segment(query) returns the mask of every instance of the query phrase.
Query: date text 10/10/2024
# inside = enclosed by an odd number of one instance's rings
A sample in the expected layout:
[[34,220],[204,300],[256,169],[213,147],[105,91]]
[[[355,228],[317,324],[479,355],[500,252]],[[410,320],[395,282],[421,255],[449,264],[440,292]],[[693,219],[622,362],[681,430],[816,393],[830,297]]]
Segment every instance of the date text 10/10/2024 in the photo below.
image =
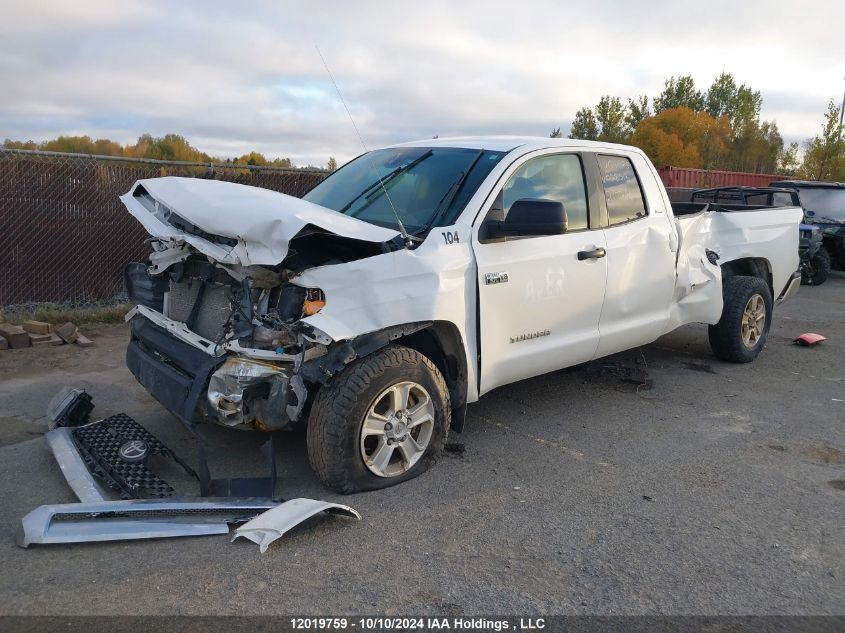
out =
[[503,619],[491,619],[480,617],[471,618],[419,617],[363,617],[355,618],[333,617],[314,617],[308,618],[296,617],[290,619],[291,627],[296,630],[346,630],[350,629],[367,630],[426,631],[430,630],[497,631],[513,630],[534,631],[545,629],[546,621],[542,618],[520,618],[513,622]]

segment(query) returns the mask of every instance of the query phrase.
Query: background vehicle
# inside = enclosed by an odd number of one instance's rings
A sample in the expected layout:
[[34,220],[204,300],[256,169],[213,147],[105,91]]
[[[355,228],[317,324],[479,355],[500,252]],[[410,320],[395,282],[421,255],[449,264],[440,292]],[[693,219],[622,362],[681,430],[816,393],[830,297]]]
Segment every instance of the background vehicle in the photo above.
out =
[[450,429],[462,430],[468,404],[496,387],[645,344],[686,323],[707,322],[713,353],[725,360],[748,363],[759,354],[766,341],[776,300],[787,299],[799,286],[797,245],[801,209],[788,207],[739,212],[692,202],[673,207],[653,165],[639,149],[604,143],[549,138],[473,137],[423,141],[372,151],[346,164],[300,199],[260,189],[210,180],[163,178],[139,181],[121,200],[153,237],[150,261],[127,266],[127,290],[137,305],[128,315],[133,333],[127,352],[127,366],[152,395],[188,425],[201,418],[231,427],[271,431],[307,419],[309,459],[323,483],[343,493],[384,487],[418,475],[436,458]]
[[[801,206],[797,190],[784,188],[732,186],[695,190],[690,197],[693,202],[706,202],[723,205],[733,205],[740,204],[753,207]],[[831,268],[830,256],[823,246],[823,235],[821,229],[807,220],[805,212],[805,222],[800,225],[799,252],[803,285],[821,285],[827,278]]]
[[797,191],[801,205],[804,209],[807,219],[822,229],[824,247],[830,256],[832,269],[845,270],[845,183],[795,180],[772,181],[771,187],[791,188]]

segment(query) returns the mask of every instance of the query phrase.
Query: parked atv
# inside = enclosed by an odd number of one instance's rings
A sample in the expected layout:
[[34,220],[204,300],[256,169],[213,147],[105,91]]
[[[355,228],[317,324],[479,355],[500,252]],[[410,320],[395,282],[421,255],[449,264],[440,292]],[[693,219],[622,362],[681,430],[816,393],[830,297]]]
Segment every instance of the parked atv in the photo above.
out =
[[788,188],[796,191],[800,202],[800,206],[804,209],[806,220],[818,226],[822,233],[824,249],[828,253],[829,266],[836,270],[845,270],[845,183],[834,182],[791,180],[773,182],[770,186]]
[[[733,186],[695,190],[692,195],[692,202],[707,202],[715,205],[736,204],[764,207],[801,206],[799,193],[792,188],[780,187],[755,187]],[[814,224],[802,223],[800,227],[799,252],[800,258],[801,281],[802,285],[820,285],[828,278],[831,268],[831,257],[824,245],[824,237],[822,229]],[[805,210],[805,222],[812,213]]]
[[802,278],[801,285],[821,285],[827,278],[831,270],[831,258],[823,244],[823,234],[819,226],[801,223],[800,228],[799,248],[800,262],[800,267]]

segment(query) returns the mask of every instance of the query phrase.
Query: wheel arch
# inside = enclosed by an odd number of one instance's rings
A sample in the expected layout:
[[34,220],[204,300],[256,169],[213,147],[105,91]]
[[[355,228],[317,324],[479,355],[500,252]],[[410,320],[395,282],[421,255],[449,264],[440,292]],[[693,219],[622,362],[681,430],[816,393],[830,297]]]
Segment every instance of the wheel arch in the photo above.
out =
[[397,325],[361,335],[345,341],[340,341],[330,344],[327,354],[304,363],[299,370],[305,382],[317,385],[324,385],[337,373],[341,371],[352,361],[366,357],[390,344],[398,344],[415,350],[430,359],[442,374],[448,388],[452,413],[451,429],[462,432],[465,419],[468,395],[468,364],[463,340],[457,325],[448,321],[429,321]]
[[759,257],[745,257],[721,263],[722,279],[737,276],[750,276],[759,278],[766,282],[773,297],[775,297],[773,282],[772,266],[768,259]]
[[457,432],[462,432],[466,416],[468,383],[467,361],[463,341],[457,326],[447,321],[434,321],[429,326],[399,338],[395,342],[414,349],[429,358],[437,367],[443,376],[449,391],[452,413],[451,428]]

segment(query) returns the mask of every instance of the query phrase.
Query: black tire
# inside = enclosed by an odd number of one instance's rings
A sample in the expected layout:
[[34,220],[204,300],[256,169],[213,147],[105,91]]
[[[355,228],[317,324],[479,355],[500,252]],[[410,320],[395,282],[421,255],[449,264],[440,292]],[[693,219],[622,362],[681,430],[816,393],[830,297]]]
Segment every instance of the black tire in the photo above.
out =
[[[717,357],[730,362],[745,363],[753,361],[759,354],[766,342],[772,319],[773,302],[771,292],[767,284],[761,278],[748,276],[734,276],[723,279],[723,296],[724,304],[722,314],[718,323],[709,327],[709,341],[712,350]],[[762,334],[750,347],[743,341],[742,330],[743,315],[749,302],[754,295],[762,297],[765,308],[765,320]]]
[[831,269],[831,259],[830,255],[824,247],[820,247],[816,253],[810,260],[805,268],[802,272],[802,285],[821,285],[829,276]]
[[[312,406],[307,431],[307,444],[310,463],[317,476],[327,487],[342,494],[386,488],[423,474],[442,452],[451,419],[450,397],[443,377],[432,361],[415,350],[397,345],[390,345],[364,358],[353,362],[319,391]],[[434,406],[434,423],[428,446],[423,455],[411,468],[396,476],[385,477],[375,474],[365,465],[361,447],[361,430],[364,419],[378,396],[391,386],[404,381],[415,382],[427,391]]]

